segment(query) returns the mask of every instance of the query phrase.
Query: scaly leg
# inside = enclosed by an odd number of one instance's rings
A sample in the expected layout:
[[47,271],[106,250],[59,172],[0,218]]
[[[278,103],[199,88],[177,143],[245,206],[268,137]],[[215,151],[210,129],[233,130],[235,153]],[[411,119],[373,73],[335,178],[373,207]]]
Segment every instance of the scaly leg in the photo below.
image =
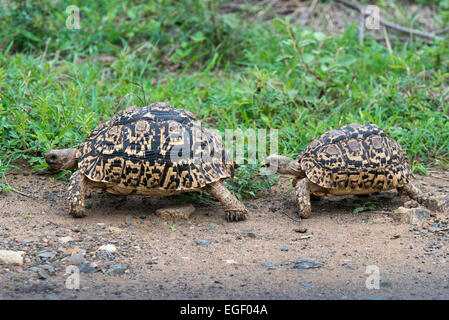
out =
[[80,218],[85,216],[85,195],[87,187],[87,179],[84,174],[82,174],[79,170],[72,174],[70,181],[70,185],[68,189],[68,197],[70,209],[69,214],[74,217]]
[[310,216],[311,212],[311,204],[310,200],[311,190],[311,182],[306,178],[304,178],[297,183],[295,187],[296,201],[298,208],[298,212],[300,217],[303,218],[307,218]]
[[421,190],[412,183],[408,183],[402,187],[398,187],[397,190],[400,195],[404,194],[415,200],[419,203],[424,205],[426,207],[431,210],[435,210],[437,211],[441,209],[439,204],[437,200],[433,197],[428,196],[424,194]]
[[218,181],[213,183],[206,186],[206,190],[213,196],[223,204],[225,208],[226,218],[227,222],[246,220],[247,218],[248,212],[245,206],[224,186],[222,182]]

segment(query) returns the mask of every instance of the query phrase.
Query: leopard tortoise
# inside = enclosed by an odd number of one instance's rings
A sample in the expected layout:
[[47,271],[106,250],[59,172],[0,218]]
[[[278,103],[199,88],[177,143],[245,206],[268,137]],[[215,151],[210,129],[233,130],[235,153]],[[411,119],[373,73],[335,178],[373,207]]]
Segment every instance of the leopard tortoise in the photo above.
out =
[[293,183],[300,217],[307,218],[311,213],[310,196],[337,196],[354,194],[361,195],[388,190],[396,188],[400,194],[404,194],[422,204],[433,209],[437,206],[436,200],[431,197],[427,197],[420,189],[411,183],[412,174],[409,160],[399,144],[375,124],[367,125],[351,124],[336,130],[330,130],[311,142],[296,159],[278,155],[271,155],[266,159],[267,165],[272,170],[280,174],[294,175]]
[[68,198],[70,206],[70,214],[75,217],[83,217],[85,213],[85,192],[90,189],[103,189],[110,193],[120,195],[172,195],[180,193],[206,190],[224,205],[227,221],[245,220],[248,212],[245,206],[223,185],[222,180],[233,175],[233,165],[219,135],[204,128],[191,112],[174,108],[164,102],[157,102],[141,108],[133,106],[126,109],[96,128],[84,142],[76,148],[52,150],[45,155],[46,162],[54,169],[79,169],[73,173],[68,190]]

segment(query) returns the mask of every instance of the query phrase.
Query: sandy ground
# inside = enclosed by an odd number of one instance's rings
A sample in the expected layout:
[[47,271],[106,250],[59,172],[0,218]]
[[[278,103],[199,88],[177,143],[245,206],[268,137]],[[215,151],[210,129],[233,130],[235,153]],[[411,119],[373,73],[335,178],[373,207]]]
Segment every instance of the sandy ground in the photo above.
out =
[[[37,176],[22,168],[20,173],[7,175],[9,184],[37,199],[31,199],[13,192],[0,193],[0,250],[25,251],[23,266],[0,265],[0,299],[449,299],[449,237],[447,213],[436,213],[421,227],[393,221],[391,212],[408,200],[391,191],[363,198],[352,197],[326,198],[313,202],[313,213],[311,218],[298,222],[293,194],[289,194],[290,179],[283,179],[269,191],[259,192],[256,199],[244,201],[250,210],[249,220],[243,222],[227,223],[220,205],[198,200],[193,202],[197,210],[188,220],[167,220],[154,215],[156,209],[182,202],[186,197],[123,197],[94,192],[88,200],[87,218],[77,219],[68,216],[65,195],[66,185],[49,175]],[[419,177],[418,183],[423,183],[423,189],[439,196],[448,195],[449,172],[436,169],[427,177]],[[79,269],[80,290],[66,288],[66,281],[71,275],[66,273],[66,267],[73,265]],[[375,210],[353,214],[354,204],[361,201],[378,202]],[[98,248],[111,243],[118,250],[114,253],[105,253]],[[380,284],[379,288],[367,289],[367,279],[373,286]],[[374,270],[378,270],[381,281],[376,283]],[[86,261],[77,261],[73,256],[84,257]],[[293,268],[299,265],[309,267],[305,269]],[[294,264],[306,260],[310,263]]]

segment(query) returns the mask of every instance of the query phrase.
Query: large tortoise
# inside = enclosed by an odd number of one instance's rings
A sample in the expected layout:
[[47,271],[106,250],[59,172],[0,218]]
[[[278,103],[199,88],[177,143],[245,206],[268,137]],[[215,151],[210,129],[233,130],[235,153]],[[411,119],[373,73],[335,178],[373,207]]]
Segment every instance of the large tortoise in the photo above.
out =
[[436,200],[426,196],[420,189],[411,183],[412,174],[409,160],[399,144],[375,124],[364,125],[351,124],[336,130],[330,130],[311,142],[296,159],[278,155],[271,155],[266,159],[268,167],[280,174],[294,175],[293,183],[300,217],[306,218],[310,216],[311,212],[310,196],[337,196],[353,194],[360,195],[388,190],[396,188],[400,194],[405,194],[420,203],[433,208],[437,205]]
[[83,217],[85,213],[85,194],[88,189],[103,189],[112,194],[125,195],[173,195],[179,193],[206,190],[224,205],[227,221],[245,220],[247,216],[247,208],[223,185],[222,180],[233,175],[233,165],[219,135],[204,128],[191,112],[180,109],[176,109],[165,103],[159,102],[141,108],[133,106],[119,113],[105,123],[98,126],[78,148],[49,151],[44,157],[51,168],[72,170],[78,168],[72,175],[68,192],[68,198],[70,205],[70,214],[75,217]]

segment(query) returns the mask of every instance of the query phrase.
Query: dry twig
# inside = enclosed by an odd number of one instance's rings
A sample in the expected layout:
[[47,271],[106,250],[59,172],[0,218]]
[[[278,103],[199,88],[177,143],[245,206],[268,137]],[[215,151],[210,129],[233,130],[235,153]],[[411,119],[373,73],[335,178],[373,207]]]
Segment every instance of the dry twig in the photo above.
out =
[[9,184],[6,178],[6,175],[3,175],[3,177],[5,184],[8,188],[11,191],[21,195],[29,198],[36,199],[34,196],[26,194],[14,188],[10,185]]
[[386,28],[384,26],[383,30],[384,38],[385,38],[386,46],[387,46],[390,57],[393,55],[392,49],[389,39]]
[[364,40],[365,30],[365,11],[363,7],[362,7],[360,11],[359,31],[359,40],[360,44],[363,44]]
[[313,0],[311,4],[307,10],[302,15],[300,19],[302,22],[302,23],[306,24],[310,16],[313,12],[314,11],[316,6],[318,2],[318,0]]

